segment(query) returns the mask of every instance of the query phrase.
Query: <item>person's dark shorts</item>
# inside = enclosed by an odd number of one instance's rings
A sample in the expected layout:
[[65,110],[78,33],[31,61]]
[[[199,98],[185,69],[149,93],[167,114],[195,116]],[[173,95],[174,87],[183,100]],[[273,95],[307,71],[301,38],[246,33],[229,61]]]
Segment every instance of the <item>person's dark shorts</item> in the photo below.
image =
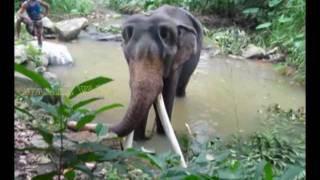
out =
[[27,25],[27,31],[33,36],[37,35],[36,34],[37,29],[39,31],[43,30],[42,29],[42,20],[35,20],[37,21],[32,21],[32,25],[30,26],[31,25]]

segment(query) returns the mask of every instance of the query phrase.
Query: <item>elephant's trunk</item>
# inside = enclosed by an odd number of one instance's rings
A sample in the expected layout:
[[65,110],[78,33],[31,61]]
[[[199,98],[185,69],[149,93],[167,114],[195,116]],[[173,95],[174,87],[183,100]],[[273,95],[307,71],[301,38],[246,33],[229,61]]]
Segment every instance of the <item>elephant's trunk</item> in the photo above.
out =
[[129,106],[127,111],[122,121],[116,125],[110,128],[110,131],[115,132],[119,137],[127,136],[131,132],[141,123],[143,119],[147,114],[156,98],[162,90],[163,84],[162,75],[162,71],[159,71],[159,68],[156,68],[149,64],[141,63],[136,62],[129,65],[130,75],[130,79],[131,97]]

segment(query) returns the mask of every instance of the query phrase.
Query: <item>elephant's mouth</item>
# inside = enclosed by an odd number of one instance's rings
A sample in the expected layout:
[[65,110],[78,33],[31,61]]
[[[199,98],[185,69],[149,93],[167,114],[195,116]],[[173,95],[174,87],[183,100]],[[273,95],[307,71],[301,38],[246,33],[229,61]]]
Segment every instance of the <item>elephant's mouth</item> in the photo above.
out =
[[109,129],[116,134],[121,137],[126,136],[136,128],[142,121],[144,117],[146,117],[149,111],[157,96],[162,92],[163,84],[163,73],[161,61],[153,60],[149,60],[129,61],[130,81],[131,96],[129,106],[125,115],[122,121],[115,126]]

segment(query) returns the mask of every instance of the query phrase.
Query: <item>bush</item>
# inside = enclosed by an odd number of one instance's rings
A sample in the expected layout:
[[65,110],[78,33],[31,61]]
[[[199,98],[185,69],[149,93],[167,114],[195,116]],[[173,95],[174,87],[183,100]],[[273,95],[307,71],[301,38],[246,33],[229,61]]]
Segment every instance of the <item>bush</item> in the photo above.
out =
[[226,28],[219,28],[209,31],[208,30],[205,34],[205,38],[207,38],[214,41],[212,42],[218,45],[218,46],[221,50],[223,54],[228,54],[241,55],[241,50],[245,48],[250,42],[250,39],[248,35],[246,35],[245,31],[240,29],[236,27],[230,27]]
[[256,28],[256,36],[263,36],[263,43],[268,46],[278,46],[284,52],[288,55],[286,65],[292,66],[298,69],[298,73],[296,74],[296,78],[305,79],[305,0],[290,0],[286,1],[282,0],[269,0],[261,4],[257,3],[252,5],[251,7],[244,10],[243,13],[247,15],[248,18],[253,19],[257,19],[260,24]]
[[93,1],[91,0],[50,0],[47,2],[49,2],[51,9],[53,12],[62,13],[81,14],[88,14],[92,12],[93,10]]

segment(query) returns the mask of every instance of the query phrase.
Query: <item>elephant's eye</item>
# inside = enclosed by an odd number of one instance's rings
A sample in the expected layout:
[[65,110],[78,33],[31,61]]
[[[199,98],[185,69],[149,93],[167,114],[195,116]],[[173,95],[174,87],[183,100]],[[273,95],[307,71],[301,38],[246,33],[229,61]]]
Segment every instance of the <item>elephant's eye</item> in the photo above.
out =
[[129,41],[133,34],[133,27],[131,26],[128,26],[124,27],[124,28],[122,32],[122,36],[125,42],[127,43]]
[[168,29],[165,27],[161,27],[160,30],[160,35],[162,39],[167,39],[169,35]]
[[159,31],[160,38],[164,41],[163,42],[167,44],[168,45],[172,45],[172,44],[174,40],[174,38],[172,30],[168,27],[164,26],[160,26]]

